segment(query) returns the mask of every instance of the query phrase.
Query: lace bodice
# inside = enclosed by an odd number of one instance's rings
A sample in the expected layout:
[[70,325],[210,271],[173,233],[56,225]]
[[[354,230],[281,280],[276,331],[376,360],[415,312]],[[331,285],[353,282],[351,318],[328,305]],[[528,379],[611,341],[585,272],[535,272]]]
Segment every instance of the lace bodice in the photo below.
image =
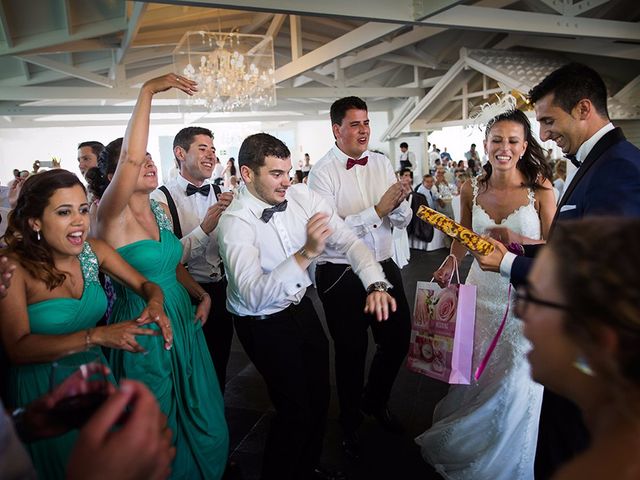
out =
[[484,234],[489,228],[498,226],[505,227],[533,239],[537,239],[541,238],[541,228],[540,219],[535,208],[535,195],[532,189],[528,189],[528,203],[519,207],[512,212],[498,223],[494,221],[477,201],[479,190],[477,178],[472,178],[473,193],[472,212],[472,230],[480,234]]

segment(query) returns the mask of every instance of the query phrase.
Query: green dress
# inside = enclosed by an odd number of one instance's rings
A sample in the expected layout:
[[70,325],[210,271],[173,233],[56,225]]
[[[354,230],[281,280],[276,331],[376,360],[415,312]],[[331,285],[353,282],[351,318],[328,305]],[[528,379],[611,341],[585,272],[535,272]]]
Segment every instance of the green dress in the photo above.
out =
[[[126,377],[138,380],[147,385],[155,395],[163,412],[167,415],[169,427],[173,430],[176,456],[172,466],[172,479],[219,479],[223,475],[228,453],[228,432],[224,414],[223,402],[213,365],[202,330],[200,322],[194,322],[195,312],[188,293],[178,281],[176,275],[176,268],[182,257],[182,245],[172,232],[171,224],[159,204],[151,199],[151,206],[160,230],[160,241],[148,239],[135,242],[117,249],[121,256],[148,279],[161,287],[164,295],[164,310],[171,322],[174,341],[173,348],[168,351],[164,349],[164,342],[161,336],[137,336],[137,340],[147,353],[136,354],[117,350],[111,351],[111,365],[117,379]],[[130,290],[116,283],[116,300],[110,322],[117,322],[137,318],[145,307],[147,302]],[[153,323],[151,328],[158,329]]]
[[[87,241],[79,257],[84,281],[83,293],[80,299],[68,298],[55,298],[28,305],[27,309],[31,333],[45,335],[57,335],[68,334],[94,327],[104,314],[107,306],[107,299],[98,279],[99,262]],[[51,439],[26,444],[40,479],[64,479],[66,463],[77,436],[77,429],[64,435]],[[10,367],[10,381],[9,394],[14,406],[24,406],[50,391],[51,362],[25,365],[14,366]],[[87,362],[96,358],[87,353]],[[106,364],[104,357],[102,361]]]

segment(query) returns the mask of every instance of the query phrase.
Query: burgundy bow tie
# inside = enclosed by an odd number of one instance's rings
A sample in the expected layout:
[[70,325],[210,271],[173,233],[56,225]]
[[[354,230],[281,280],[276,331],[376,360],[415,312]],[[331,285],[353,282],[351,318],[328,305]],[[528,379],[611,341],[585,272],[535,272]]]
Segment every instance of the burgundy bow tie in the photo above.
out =
[[359,159],[354,159],[350,158],[347,160],[346,167],[347,170],[351,169],[354,165],[358,164],[359,165],[364,166],[367,164],[368,160],[368,156],[366,156]]

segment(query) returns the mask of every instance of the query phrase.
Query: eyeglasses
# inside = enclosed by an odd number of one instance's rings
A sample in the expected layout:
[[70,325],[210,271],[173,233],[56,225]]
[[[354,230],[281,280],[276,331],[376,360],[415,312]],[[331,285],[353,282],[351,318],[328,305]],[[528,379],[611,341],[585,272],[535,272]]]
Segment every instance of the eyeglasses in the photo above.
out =
[[523,318],[526,314],[527,309],[529,304],[534,304],[550,308],[564,311],[568,311],[572,310],[571,307],[564,305],[540,299],[531,294],[528,286],[521,286],[516,291],[515,296],[514,315],[519,318]]

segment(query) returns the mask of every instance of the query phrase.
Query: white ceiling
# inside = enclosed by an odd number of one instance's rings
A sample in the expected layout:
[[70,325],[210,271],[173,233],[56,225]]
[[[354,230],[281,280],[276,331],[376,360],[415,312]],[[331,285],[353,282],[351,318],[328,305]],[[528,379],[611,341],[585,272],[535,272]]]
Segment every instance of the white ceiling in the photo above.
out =
[[[486,101],[505,84],[511,89],[529,87],[538,62],[556,65],[572,60],[588,63],[606,77],[618,109],[630,105],[640,109],[640,2],[634,0],[499,0],[457,1],[431,0],[325,0],[321,2],[306,0],[165,1],[161,3],[117,0],[0,0],[0,128],[41,126],[125,124],[139,85],[149,78],[172,71],[172,52],[186,30],[232,31],[269,35],[274,38],[278,103],[263,119],[324,119],[332,100],[349,94],[365,98],[371,110],[389,112],[391,121],[385,136],[393,139],[408,129],[422,130],[465,120],[473,106]],[[176,114],[175,94],[167,94],[153,106],[156,113]],[[221,121],[240,121],[256,117],[254,113],[214,114]],[[480,49],[491,62],[477,60]],[[153,121],[176,123],[175,116]]]

